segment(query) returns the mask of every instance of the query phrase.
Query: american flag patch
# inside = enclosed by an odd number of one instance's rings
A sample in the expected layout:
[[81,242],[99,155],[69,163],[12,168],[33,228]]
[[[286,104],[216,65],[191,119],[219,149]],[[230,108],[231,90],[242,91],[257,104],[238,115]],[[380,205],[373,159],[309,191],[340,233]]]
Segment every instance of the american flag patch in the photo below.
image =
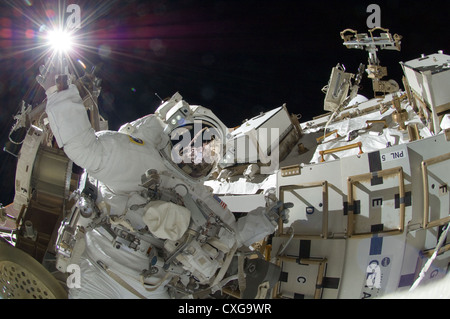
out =
[[224,209],[226,209],[227,205],[227,204],[220,199],[218,195],[213,195],[213,196],[217,201],[218,203],[219,201],[220,206]]

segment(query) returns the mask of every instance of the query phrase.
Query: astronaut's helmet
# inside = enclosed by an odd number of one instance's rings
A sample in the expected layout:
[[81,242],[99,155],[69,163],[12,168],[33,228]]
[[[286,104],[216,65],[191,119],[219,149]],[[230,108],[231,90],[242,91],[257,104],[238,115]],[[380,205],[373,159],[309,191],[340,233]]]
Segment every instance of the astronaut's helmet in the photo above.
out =
[[225,145],[226,136],[228,129],[215,115],[211,110],[201,106],[195,105],[190,105],[182,99],[181,95],[177,93],[169,100],[158,108],[159,109],[155,112],[166,124],[164,131],[169,135],[170,142],[165,151],[166,158],[170,160],[173,166],[184,175],[192,179],[197,180],[205,179],[215,171],[219,162],[222,158]]
[[171,160],[183,173],[194,179],[198,179],[209,176],[216,167],[222,155],[222,150],[223,144],[221,138],[222,134],[213,124],[203,120],[195,120],[190,123],[185,123],[173,129],[170,134],[171,144]]

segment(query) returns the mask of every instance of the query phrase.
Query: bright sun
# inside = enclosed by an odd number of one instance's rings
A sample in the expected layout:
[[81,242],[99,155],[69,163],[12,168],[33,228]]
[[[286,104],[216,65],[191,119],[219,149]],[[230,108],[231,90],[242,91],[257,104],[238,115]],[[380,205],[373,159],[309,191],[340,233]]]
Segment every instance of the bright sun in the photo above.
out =
[[49,31],[47,37],[47,42],[54,51],[60,53],[67,53],[72,49],[74,42],[73,44],[73,39],[70,33],[66,31],[60,29],[56,29],[58,30]]

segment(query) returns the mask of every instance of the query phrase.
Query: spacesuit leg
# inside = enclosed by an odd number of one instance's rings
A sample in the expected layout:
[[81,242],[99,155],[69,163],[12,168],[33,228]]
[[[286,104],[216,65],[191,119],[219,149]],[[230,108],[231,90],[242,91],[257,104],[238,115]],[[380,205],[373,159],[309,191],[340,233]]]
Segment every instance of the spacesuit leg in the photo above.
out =
[[[139,278],[138,274],[148,267],[149,261],[145,258],[114,248],[108,240],[98,232],[94,230],[86,234],[87,247],[79,264],[80,268],[80,287],[70,289],[69,293],[69,297],[75,299],[136,299],[140,298],[153,299],[165,299],[169,298],[165,284],[169,279],[161,278],[162,284],[156,289],[147,291]],[[103,265],[104,269],[99,265]]]

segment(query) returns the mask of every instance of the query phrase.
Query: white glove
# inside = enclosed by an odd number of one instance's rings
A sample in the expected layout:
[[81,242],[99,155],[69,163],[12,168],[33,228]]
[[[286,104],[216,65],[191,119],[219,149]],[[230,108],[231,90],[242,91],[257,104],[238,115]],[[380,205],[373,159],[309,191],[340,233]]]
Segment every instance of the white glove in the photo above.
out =
[[57,57],[53,55],[47,58],[45,64],[40,66],[39,70],[40,74],[36,78],[37,82],[45,89],[47,96],[48,96],[57,91],[67,90],[69,83],[69,79],[68,64],[66,59],[61,57]]
[[284,223],[288,223],[289,217],[289,208],[293,208],[294,204],[289,202],[288,203],[284,203],[281,201],[277,201],[270,206],[266,208],[266,215],[267,217],[272,223],[277,224],[278,219],[281,218],[283,222]]
[[272,234],[275,230],[278,224],[278,219],[281,217],[284,223],[288,222],[289,208],[293,208],[293,203],[285,203],[278,201],[267,207],[259,207],[247,213],[248,214],[237,221],[238,240],[241,245],[248,246],[256,242],[261,240],[266,236]]

